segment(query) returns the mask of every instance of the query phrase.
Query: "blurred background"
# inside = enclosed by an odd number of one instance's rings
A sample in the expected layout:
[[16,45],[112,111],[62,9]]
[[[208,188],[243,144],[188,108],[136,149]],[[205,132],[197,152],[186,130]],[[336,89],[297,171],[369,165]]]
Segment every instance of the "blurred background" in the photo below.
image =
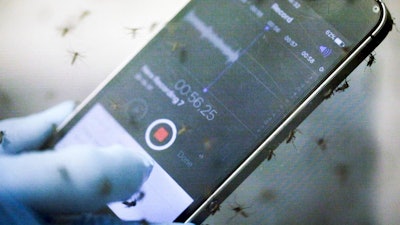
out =
[[[395,29],[375,51],[376,62],[371,68],[362,63],[348,78],[350,88],[342,93],[338,93],[325,102],[302,123],[293,143],[283,144],[276,150],[276,157],[261,164],[256,170],[221,206],[220,211],[206,220],[203,224],[400,224],[400,109],[400,77],[400,32]],[[141,48],[188,0],[171,0],[167,1],[153,0],[142,1],[136,0],[65,0],[0,0],[0,118],[21,116],[42,110],[65,100],[82,101],[115,69]],[[400,17],[400,2],[396,0],[385,0],[394,18]]]

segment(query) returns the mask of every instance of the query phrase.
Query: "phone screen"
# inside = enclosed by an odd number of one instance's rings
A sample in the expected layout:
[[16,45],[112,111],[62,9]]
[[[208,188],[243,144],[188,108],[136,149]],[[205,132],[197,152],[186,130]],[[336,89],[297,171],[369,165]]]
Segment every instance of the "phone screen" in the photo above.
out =
[[63,136],[57,144],[56,148],[82,143],[103,146],[119,143],[142,151],[152,157],[156,163],[151,175],[139,193],[132,193],[131,201],[137,201],[135,206],[130,207],[120,202],[109,203],[109,207],[122,220],[145,220],[153,222],[173,221],[184,213],[198,207],[276,128],[338,65],[374,28],[382,15],[376,1],[361,0],[357,1],[245,0],[200,0],[190,2],[165,28],[110,81],[61,132]]

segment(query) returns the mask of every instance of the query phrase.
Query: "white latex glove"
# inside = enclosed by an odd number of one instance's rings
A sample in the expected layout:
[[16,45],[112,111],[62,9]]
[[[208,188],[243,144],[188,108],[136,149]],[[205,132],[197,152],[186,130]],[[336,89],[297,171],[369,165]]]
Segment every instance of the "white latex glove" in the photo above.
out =
[[72,146],[64,149],[41,151],[37,151],[54,131],[55,127],[61,123],[72,111],[75,105],[73,102],[66,102],[43,112],[26,117],[9,119],[0,121],[0,224],[43,224],[42,218],[38,218],[36,212],[40,212],[40,215],[73,213],[78,216],[70,216],[69,224],[149,224],[141,221],[125,222],[115,217],[104,215],[80,214],[97,210],[104,207],[107,203],[127,199],[135,192],[139,190],[148,177],[153,167],[153,161],[138,151],[121,146],[99,147],[83,145]]
[[[54,127],[62,122],[74,107],[74,102],[66,102],[43,112],[22,118],[7,119],[0,122],[0,199],[4,200],[0,206],[0,218],[2,214],[2,210],[9,214],[21,213],[14,211],[8,212],[6,210],[24,208],[45,214],[75,213],[91,212],[103,207],[109,202],[128,199],[131,194],[139,190],[150,174],[153,164],[151,159],[134,150],[119,146],[113,146],[102,148],[91,146],[80,145],[57,150],[37,151],[54,131]],[[120,224],[124,223],[115,218],[100,216],[101,217],[82,216],[78,222],[96,224]],[[17,224],[22,224],[26,221],[17,215],[11,215],[13,221]],[[8,203],[13,206],[4,205]]]

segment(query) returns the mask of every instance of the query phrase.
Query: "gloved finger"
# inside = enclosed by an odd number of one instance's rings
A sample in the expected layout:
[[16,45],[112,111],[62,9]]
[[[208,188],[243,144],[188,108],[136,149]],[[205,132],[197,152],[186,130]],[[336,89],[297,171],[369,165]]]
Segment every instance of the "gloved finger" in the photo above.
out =
[[67,101],[42,112],[25,117],[17,118],[12,118],[0,121],[1,140],[0,145],[0,154],[3,153],[15,154],[22,151],[38,149],[49,137],[54,131],[55,126],[59,125],[72,111],[76,104],[72,101]]
[[79,145],[53,151],[37,152],[31,152],[14,156],[8,155],[0,157],[0,189],[7,191],[18,200],[40,212],[47,213],[75,213],[95,211],[104,206],[109,202],[123,200],[129,198],[133,193],[137,192],[152,170],[153,162],[150,158],[135,150],[119,146],[101,148],[90,146]]

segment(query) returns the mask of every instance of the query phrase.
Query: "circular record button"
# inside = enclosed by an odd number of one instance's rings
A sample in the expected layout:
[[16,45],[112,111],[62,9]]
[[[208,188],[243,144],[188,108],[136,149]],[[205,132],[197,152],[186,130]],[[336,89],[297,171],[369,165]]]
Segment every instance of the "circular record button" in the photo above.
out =
[[152,149],[158,151],[166,150],[168,148],[173,144],[176,139],[177,135],[177,130],[175,125],[171,120],[165,119],[158,119],[151,123],[147,129],[145,135],[145,139],[148,146]]

